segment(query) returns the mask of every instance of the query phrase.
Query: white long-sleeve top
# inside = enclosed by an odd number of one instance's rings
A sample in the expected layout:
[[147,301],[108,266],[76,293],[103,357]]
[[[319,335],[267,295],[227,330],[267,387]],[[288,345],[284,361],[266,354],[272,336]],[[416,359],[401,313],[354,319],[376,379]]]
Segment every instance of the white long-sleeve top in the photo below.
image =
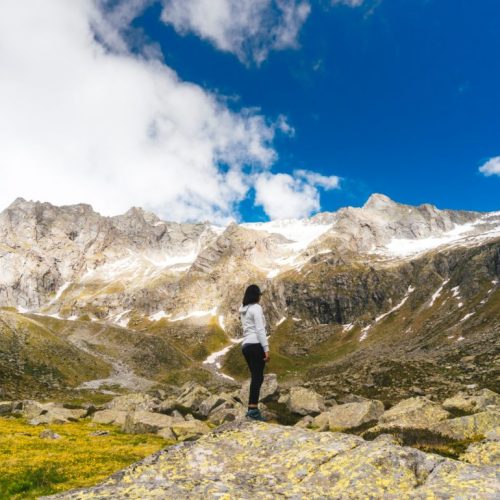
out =
[[243,338],[242,345],[249,343],[260,343],[266,353],[269,350],[268,342],[266,334],[266,323],[262,308],[259,303],[255,303],[244,306],[241,306],[239,310],[243,329]]

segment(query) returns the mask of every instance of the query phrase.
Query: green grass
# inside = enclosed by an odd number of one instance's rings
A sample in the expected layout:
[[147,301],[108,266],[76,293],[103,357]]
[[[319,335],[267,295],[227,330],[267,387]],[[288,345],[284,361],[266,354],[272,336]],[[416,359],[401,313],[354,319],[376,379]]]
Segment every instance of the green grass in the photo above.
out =
[[[31,426],[27,424],[24,418],[10,418],[2,417],[0,421],[0,499],[31,499],[39,496],[97,484],[115,472],[173,443],[158,436],[149,434],[139,435],[124,434],[117,426],[95,424],[88,419],[60,425]],[[40,432],[48,428],[60,435],[60,439],[44,439],[39,437]],[[91,433],[99,430],[109,431],[109,435],[91,436]]]

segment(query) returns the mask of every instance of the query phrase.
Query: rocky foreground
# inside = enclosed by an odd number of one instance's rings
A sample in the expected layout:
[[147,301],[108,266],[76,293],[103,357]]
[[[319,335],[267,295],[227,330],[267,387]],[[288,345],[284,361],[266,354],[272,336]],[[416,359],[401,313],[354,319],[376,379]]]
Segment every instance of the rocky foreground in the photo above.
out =
[[391,435],[381,435],[373,441],[366,441],[361,437],[344,433],[316,432],[311,430],[253,421],[240,421],[225,424],[195,441],[186,441],[161,451],[115,474],[100,485],[50,497],[71,499],[148,498],[236,498],[240,499],[273,498],[306,499],[324,498],[497,498],[500,493],[500,476],[497,468],[490,466],[480,466],[449,459],[397,444]]
[[460,392],[442,401],[436,401],[421,395],[403,399],[394,404],[351,394],[341,399],[326,398],[307,387],[299,386],[284,387],[279,385],[275,374],[266,374],[261,391],[260,409],[269,420],[265,423],[248,420],[245,415],[249,381],[231,393],[213,393],[200,384],[189,382],[180,387],[171,386],[145,393],[119,395],[103,405],[68,405],[25,400],[0,403],[0,413],[10,418],[24,417],[29,424],[45,428],[39,436],[58,440],[50,430],[50,424],[88,419],[97,424],[113,424],[130,434],[154,433],[168,441],[165,449],[115,474],[99,485],[58,495],[53,498],[176,498],[293,498],[500,498],[500,395],[486,388]]

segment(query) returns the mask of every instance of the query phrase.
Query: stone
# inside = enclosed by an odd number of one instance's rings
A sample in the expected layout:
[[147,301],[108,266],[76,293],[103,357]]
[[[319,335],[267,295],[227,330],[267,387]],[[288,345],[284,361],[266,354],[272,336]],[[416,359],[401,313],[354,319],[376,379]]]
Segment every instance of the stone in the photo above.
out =
[[382,414],[379,419],[379,426],[385,429],[394,428],[404,428],[417,429],[428,428],[434,424],[450,417],[450,414],[438,404],[429,400],[430,399],[420,396],[415,397],[403,400]]
[[103,406],[108,410],[113,410],[126,411],[126,412],[143,410],[144,411],[151,411],[155,410],[159,407],[160,403],[158,400],[147,394],[143,393],[131,393],[115,397]]
[[199,420],[188,421],[175,423],[170,427],[177,440],[182,441],[187,440],[191,440],[197,438],[203,434],[210,432],[210,427],[206,423]]
[[183,500],[198,498],[237,498],[241,500],[272,498],[306,499],[381,498],[387,499],[470,498],[492,499],[498,497],[499,489],[497,471],[494,467],[480,466],[449,459],[408,447],[403,447],[383,440],[365,441],[358,436],[339,433],[319,433],[304,429],[254,421],[239,421],[225,424],[193,442],[183,442],[168,447],[124,469],[97,485],[54,495],[53,499],[112,498],[172,498]]
[[467,449],[459,458],[462,460],[475,465],[493,465],[497,466],[500,465],[500,442],[496,441],[484,441],[482,442],[470,444]]
[[318,427],[318,430],[342,431],[347,430],[354,429],[360,426],[371,422],[376,423],[378,418],[384,413],[384,406],[382,402],[374,400],[370,400],[358,403],[347,403],[342,405],[338,405],[319,415],[313,420],[313,425]]
[[171,416],[145,411],[135,411],[127,414],[122,429],[124,432],[133,434],[152,433],[156,433],[161,429],[168,427],[172,427],[173,424],[181,424],[175,421]]
[[[63,407],[63,406],[52,403],[48,403],[43,406],[42,412],[28,420],[29,425],[52,424],[61,424],[77,421],[86,415],[86,410],[82,409],[68,409]],[[29,404],[26,410],[27,415],[39,413],[40,408],[36,405]]]
[[161,429],[157,432],[157,435],[162,437],[167,440],[176,441],[176,437],[171,428],[170,427],[166,427]]
[[487,433],[493,431],[500,426],[500,411],[488,410],[487,411],[467,416],[452,419],[441,422],[430,427],[430,430],[442,434],[451,439],[457,440],[478,439],[483,439]]
[[106,424],[112,424],[122,426],[125,422],[126,416],[128,412],[123,410],[102,410],[94,413],[92,419],[93,423]]
[[211,411],[216,407],[227,400],[228,396],[224,394],[219,395],[215,394],[210,396],[206,399],[200,404],[198,409],[198,413],[205,417],[208,416]]
[[[273,400],[278,399],[279,395],[279,387],[276,374],[272,373],[264,374],[264,380],[260,390],[259,397],[259,402],[264,402]],[[243,405],[247,405],[249,400],[249,395],[250,379],[243,383],[242,387],[239,394],[239,397]]]
[[320,413],[326,409],[323,397],[314,391],[303,387],[292,387],[289,392],[288,396],[286,397],[285,402],[290,412],[302,415],[310,414],[315,415]]
[[97,430],[99,431],[95,431],[89,434],[90,436],[95,437],[106,436],[110,434],[110,432],[109,431],[101,430]]
[[197,412],[202,402],[211,396],[210,392],[204,387],[197,383],[193,382],[188,382],[184,387],[181,393],[177,398],[177,404],[191,411]]
[[461,392],[452,397],[445,400],[442,405],[445,410],[454,411],[460,411],[470,413],[475,413],[483,411],[491,407],[500,407],[500,395],[488,389],[483,389],[471,395]]
[[13,408],[13,402],[11,401],[0,401],[0,416],[5,415],[7,415],[11,413]]
[[294,424],[295,427],[306,428],[312,424],[314,419],[311,415],[306,415]]
[[220,425],[226,422],[231,422],[236,420],[240,420],[245,418],[246,410],[243,405],[239,405],[234,407],[228,406],[224,403],[225,404],[220,405],[211,412],[207,419],[210,422],[216,425]]
[[41,432],[40,431],[39,437],[43,439],[60,439],[61,437],[60,435],[49,429],[46,429]]

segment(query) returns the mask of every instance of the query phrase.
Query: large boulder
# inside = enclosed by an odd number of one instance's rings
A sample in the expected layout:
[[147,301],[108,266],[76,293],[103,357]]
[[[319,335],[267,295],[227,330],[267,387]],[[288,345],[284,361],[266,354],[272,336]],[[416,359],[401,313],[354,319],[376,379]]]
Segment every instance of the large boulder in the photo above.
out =
[[94,413],[92,419],[94,423],[105,424],[112,424],[116,425],[123,426],[128,412],[123,410],[102,410]]
[[128,413],[125,419],[122,429],[124,432],[133,434],[152,433],[157,433],[159,430],[167,427],[170,428],[175,424],[179,423],[173,417],[163,414],[145,411],[135,411],[137,412]]
[[354,403],[348,403],[334,406],[327,411],[320,414],[313,421],[313,425],[320,430],[342,431],[354,429],[371,422],[376,423],[378,418],[384,413],[384,406],[382,402],[374,400],[369,400],[364,402]]
[[210,396],[201,403],[198,408],[198,413],[204,417],[208,416],[211,411],[219,405],[225,402],[230,400],[230,396],[224,393],[220,394],[221,395],[215,394]]
[[[279,387],[276,374],[272,373],[264,374],[264,379],[261,388],[260,387],[259,400],[260,402],[264,402],[272,400],[277,399],[279,394]],[[249,392],[250,384],[251,380],[249,379],[243,383],[242,387],[239,393],[239,397],[243,405],[247,405],[249,398]]]
[[437,423],[450,417],[450,413],[445,410],[438,404],[431,401],[425,397],[419,396],[403,400],[382,414],[379,419],[379,426],[385,429],[395,428],[412,429],[419,429],[428,428]]
[[71,499],[96,498],[171,498],[182,500],[200,498],[237,498],[243,500],[266,498],[314,499],[359,498],[413,499],[442,498],[474,498],[489,499],[498,498],[499,490],[497,471],[492,467],[478,466],[449,459],[408,447],[399,446],[388,440],[365,441],[358,436],[339,433],[320,433],[298,428],[253,421],[232,422],[202,436],[196,442],[184,442],[166,448],[130,466],[96,486],[59,494],[52,498]]
[[11,413],[13,408],[13,402],[11,401],[0,401],[0,416],[5,415],[7,415]]
[[441,434],[453,440],[483,439],[489,432],[493,431],[500,426],[500,411],[487,410],[487,411],[467,416],[447,420],[433,425],[430,430]]
[[323,397],[314,391],[303,387],[292,387],[287,395],[279,399],[279,401],[286,404],[290,412],[302,415],[315,415],[327,409],[326,408]]
[[483,411],[489,408],[500,408],[500,395],[495,392],[488,389],[483,389],[472,395],[462,392],[461,392],[452,397],[445,400],[442,405],[445,410],[452,411],[458,411],[468,413],[475,413]]
[[210,393],[206,388],[199,384],[195,382],[189,382],[183,385],[180,395],[177,398],[177,405],[186,409],[193,412],[197,412],[202,402],[212,395]]
[[211,429],[206,423],[199,420],[192,420],[188,421],[180,422],[175,423],[170,427],[176,439],[180,441],[189,440],[195,439],[204,434],[208,433]]
[[113,398],[112,400],[105,404],[104,409],[110,410],[130,412],[137,411],[156,411],[160,405],[160,401],[145,393],[130,393]]
[[60,404],[50,403],[41,404],[34,401],[29,401],[22,407],[22,414],[28,419],[28,423],[32,425],[51,424],[62,424],[78,420],[86,416],[87,411],[84,409],[69,409],[64,407]]
[[226,422],[231,422],[237,420],[241,420],[245,418],[246,411],[246,407],[240,404],[234,404],[230,402],[225,402],[215,408],[209,415],[206,420],[216,425],[220,425]]

